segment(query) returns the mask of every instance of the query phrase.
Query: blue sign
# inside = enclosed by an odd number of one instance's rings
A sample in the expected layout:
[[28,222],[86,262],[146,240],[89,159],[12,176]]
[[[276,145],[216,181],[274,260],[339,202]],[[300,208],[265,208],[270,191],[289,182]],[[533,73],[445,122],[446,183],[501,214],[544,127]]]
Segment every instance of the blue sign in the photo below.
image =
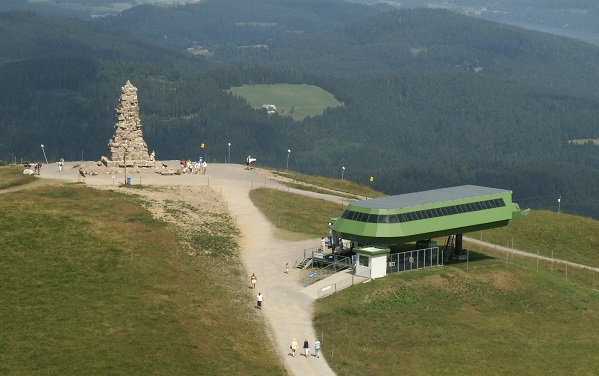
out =
[[315,276],[316,276],[317,273],[315,272],[311,272],[313,273],[310,273],[308,277],[311,278]]

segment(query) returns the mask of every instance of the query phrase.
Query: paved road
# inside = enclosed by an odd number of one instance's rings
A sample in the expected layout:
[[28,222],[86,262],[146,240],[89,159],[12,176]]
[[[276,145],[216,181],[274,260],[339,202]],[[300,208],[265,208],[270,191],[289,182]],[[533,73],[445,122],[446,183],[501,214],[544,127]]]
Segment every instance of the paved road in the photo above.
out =
[[[260,291],[264,296],[262,313],[268,322],[275,342],[275,346],[291,375],[335,375],[326,362],[327,348],[326,339],[322,344],[322,354],[321,358],[297,356],[294,358],[289,355],[289,344],[295,337],[301,348],[304,338],[308,338],[311,347],[316,337],[311,320],[315,295],[313,291],[304,293],[300,278],[300,271],[290,267],[289,274],[285,273],[285,262],[293,266],[296,259],[302,258],[304,249],[318,247],[319,238],[295,242],[277,239],[272,225],[253,204],[249,198],[249,190],[259,187],[267,187],[296,192],[341,203],[338,197],[290,189],[266,178],[255,170],[246,170],[244,165],[230,164],[209,164],[206,175],[163,176],[152,172],[137,172],[130,168],[128,172],[133,184],[162,185],[204,185],[221,194],[226,201],[231,214],[242,234],[240,241],[241,257],[248,273],[247,279],[249,287],[249,277],[254,272],[257,277],[256,295]],[[52,165],[44,165],[41,177],[75,182],[85,180],[86,185],[117,185],[126,180],[123,173],[115,175],[100,170],[97,176],[80,177],[78,168],[73,168],[74,165],[83,165],[87,168],[98,169],[93,162],[67,162],[61,173]],[[178,161],[165,161],[170,167],[178,168]]]

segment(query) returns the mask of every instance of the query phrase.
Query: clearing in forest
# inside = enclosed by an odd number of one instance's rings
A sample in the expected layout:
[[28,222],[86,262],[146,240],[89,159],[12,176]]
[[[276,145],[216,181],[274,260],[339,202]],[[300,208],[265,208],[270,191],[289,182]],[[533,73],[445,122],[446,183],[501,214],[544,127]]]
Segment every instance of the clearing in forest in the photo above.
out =
[[291,116],[294,120],[299,121],[308,116],[315,116],[323,113],[326,108],[342,106],[343,104],[335,99],[332,94],[314,85],[300,84],[274,84],[272,85],[246,85],[239,87],[233,87],[230,89],[232,93],[243,98],[252,106],[256,108],[261,108],[264,104],[276,105],[276,113],[285,116]]

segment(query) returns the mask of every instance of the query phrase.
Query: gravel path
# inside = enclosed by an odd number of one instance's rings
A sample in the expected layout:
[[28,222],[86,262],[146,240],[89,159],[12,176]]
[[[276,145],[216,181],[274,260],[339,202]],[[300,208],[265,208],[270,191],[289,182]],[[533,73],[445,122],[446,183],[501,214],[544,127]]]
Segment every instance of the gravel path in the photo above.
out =
[[[311,346],[316,338],[312,324],[313,298],[301,292],[303,287],[300,283],[300,271],[292,268],[296,260],[302,258],[304,249],[318,247],[319,238],[296,242],[277,239],[274,228],[249,199],[249,191],[254,188],[267,187],[293,191],[266,177],[256,169],[246,170],[244,165],[230,164],[209,164],[206,175],[161,175],[151,171],[128,169],[128,174],[133,184],[164,186],[178,185],[196,187],[205,187],[221,195],[225,202],[242,235],[240,239],[240,256],[248,274],[247,279],[249,289],[251,273],[255,273],[257,277],[256,295],[259,291],[265,296],[261,312],[269,324],[271,333],[275,341],[274,345],[290,374],[295,375],[335,375],[326,362],[326,338],[322,345],[321,358],[299,356],[300,350],[295,358],[290,357],[289,345],[294,337],[301,346],[306,337]],[[94,162],[66,162],[62,172],[58,172],[57,166],[45,165],[42,172],[41,178],[64,180],[73,182],[84,181],[87,185],[105,188],[112,186],[116,187],[125,180],[124,172],[97,166]],[[341,203],[338,197],[303,191],[296,192]],[[178,169],[178,161],[164,161],[168,168]],[[98,174],[81,177],[79,169]],[[290,265],[289,274],[284,273],[287,261]]]

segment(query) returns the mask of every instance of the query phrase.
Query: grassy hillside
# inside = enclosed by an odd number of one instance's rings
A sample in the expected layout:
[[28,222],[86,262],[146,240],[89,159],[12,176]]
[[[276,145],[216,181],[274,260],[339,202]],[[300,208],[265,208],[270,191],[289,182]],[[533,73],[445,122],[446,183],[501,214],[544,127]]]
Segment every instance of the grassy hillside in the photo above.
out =
[[313,116],[322,114],[326,108],[342,106],[342,104],[336,100],[332,94],[316,86],[311,85],[272,84],[274,85],[245,85],[241,87],[232,87],[230,92],[242,97],[254,108],[260,108],[265,104],[272,104],[276,106],[276,111],[279,115],[290,116],[295,120],[301,120],[308,116]]
[[403,374],[423,375],[438,374],[489,375],[521,374],[534,375],[593,374],[599,372],[599,360],[594,354],[599,341],[595,334],[599,327],[599,292],[586,288],[582,288],[547,272],[535,273],[519,268],[506,268],[500,260],[482,258],[470,264],[469,272],[465,272],[465,264],[388,276],[366,284],[355,286],[318,301],[315,306],[314,321],[330,365],[340,375]]
[[[58,187],[43,187],[0,195],[0,254],[0,296],[3,303],[0,310],[0,374],[41,374],[72,375],[95,374],[165,375],[230,374],[279,375],[284,372],[264,333],[263,324],[251,307],[253,298],[243,293],[239,262],[236,258],[235,231],[228,216],[211,215],[203,227],[218,230],[218,238],[210,236],[206,230],[188,240],[183,239],[190,231],[171,227],[155,219],[136,197],[96,190],[76,185]],[[202,254],[189,255],[185,245],[190,241],[197,242],[194,249],[202,249]],[[218,258],[209,255],[216,250],[231,252]],[[176,204],[171,214],[188,208]]]

